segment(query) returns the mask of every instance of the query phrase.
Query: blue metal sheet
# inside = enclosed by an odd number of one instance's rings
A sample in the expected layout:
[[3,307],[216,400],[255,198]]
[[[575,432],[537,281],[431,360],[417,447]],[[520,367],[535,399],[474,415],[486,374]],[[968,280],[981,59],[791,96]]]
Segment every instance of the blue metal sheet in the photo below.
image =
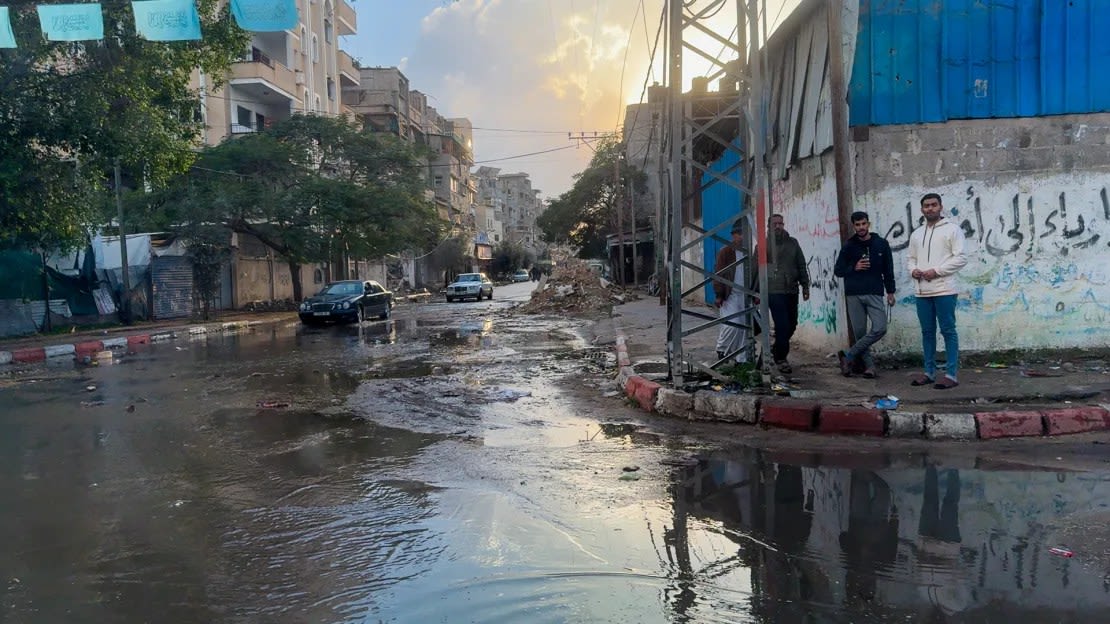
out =
[[[708,230],[724,222],[733,222],[741,213],[742,201],[741,192],[733,186],[716,180],[707,174],[703,174],[701,182],[702,188],[702,227]],[[709,169],[718,174],[738,182],[742,181],[742,167],[738,166],[739,156],[737,150],[726,150],[719,159],[710,164]],[[724,245],[713,239],[706,239],[703,245],[703,267],[713,268],[717,251]],[[715,300],[711,282],[704,287],[704,295],[707,303],[713,304]],[[729,227],[717,236],[724,239],[730,239]]]
[[995,118],[1110,111],[1110,82],[1099,80],[1095,71],[1110,64],[1110,2],[1101,0],[860,0],[858,39],[850,88],[850,123],[855,126],[944,121],[948,119]]

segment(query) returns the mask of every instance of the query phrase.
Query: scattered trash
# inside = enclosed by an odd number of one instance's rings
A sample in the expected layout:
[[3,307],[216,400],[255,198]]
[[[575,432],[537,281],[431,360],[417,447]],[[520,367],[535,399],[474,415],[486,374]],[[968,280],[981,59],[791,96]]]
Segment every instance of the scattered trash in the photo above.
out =
[[624,472],[619,478],[619,480],[626,481],[637,481],[641,478],[639,473],[633,472]]
[[98,388],[94,385],[89,385],[84,388],[88,392],[93,392]]
[[80,404],[82,408],[89,408],[102,406],[105,404],[104,401],[82,401]]
[[978,397],[971,401],[975,404],[991,404],[996,402],[996,399],[985,397]]
[[1008,369],[1009,365],[1003,363],[995,362],[990,362],[985,365],[986,368],[997,369]]
[[635,472],[641,469],[639,468],[641,467],[634,465],[630,466],[626,466],[621,469],[625,472]]
[[890,394],[889,396],[879,399],[875,404],[875,409],[893,410],[897,409],[899,405],[899,398]]
[[1053,547],[1048,550],[1049,553],[1066,558],[1072,558],[1074,555],[1073,551],[1063,548]]
[[257,407],[265,409],[275,409],[286,408],[291,405],[289,402],[272,400],[274,401],[257,401]]
[[488,396],[489,400],[494,401],[499,401],[512,402],[524,397],[531,396],[531,392],[522,390],[507,388],[502,389],[491,392]]
[[126,408],[126,412],[131,413],[135,412],[135,406],[136,405],[132,404]]
[[1034,378],[1049,377],[1062,377],[1064,373],[1055,373],[1041,370],[1031,369],[1023,369],[1020,374],[1024,377]]

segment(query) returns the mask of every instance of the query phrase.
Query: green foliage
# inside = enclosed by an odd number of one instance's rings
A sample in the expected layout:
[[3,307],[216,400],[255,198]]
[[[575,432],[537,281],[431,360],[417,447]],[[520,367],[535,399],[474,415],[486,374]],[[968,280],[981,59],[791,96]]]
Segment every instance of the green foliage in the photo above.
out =
[[191,174],[182,176],[155,195],[136,198],[149,204],[147,226],[178,231],[184,234],[201,225],[218,225],[235,232],[253,235],[288,261],[293,272],[294,297],[300,299],[299,264],[329,260],[341,253],[356,258],[378,257],[428,243],[438,237],[443,227],[432,204],[424,198],[419,153],[396,137],[357,128],[348,119],[297,115],[261,132],[228,139],[220,145],[203,150]]
[[[643,188],[644,173],[621,161],[624,145],[612,140],[603,140],[598,143],[596,151],[588,167],[576,175],[573,187],[555,199],[536,221],[547,242],[569,244],[577,248],[580,258],[602,257],[606,256],[606,236],[617,232],[617,206],[619,200],[622,209],[627,211],[627,190],[630,180],[635,187]],[[625,229],[632,229],[633,224],[625,222]]]
[[157,185],[184,171],[195,158],[193,149],[201,127],[198,94],[189,87],[192,70],[200,67],[210,77],[223,76],[250,39],[233,21],[225,4],[216,0],[199,0],[203,39],[195,42],[148,43],[136,35],[129,1],[103,0],[106,40],[76,43],[48,42],[42,37],[34,2],[19,1],[10,4],[13,30],[20,48],[0,50],[0,145],[0,247],[71,248],[81,244],[104,206],[111,204],[105,177],[117,157],[130,178]]
[[521,244],[508,241],[502,241],[495,246],[492,253],[491,270],[494,275],[507,275],[532,263],[535,259],[524,249]]
[[745,389],[750,389],[762,387],[762,375],[760,369],[756,367],[753,363],[745,362],[743,363],[736,363],[722,368],[720,372],[731,379],[733,383],[738,385]]

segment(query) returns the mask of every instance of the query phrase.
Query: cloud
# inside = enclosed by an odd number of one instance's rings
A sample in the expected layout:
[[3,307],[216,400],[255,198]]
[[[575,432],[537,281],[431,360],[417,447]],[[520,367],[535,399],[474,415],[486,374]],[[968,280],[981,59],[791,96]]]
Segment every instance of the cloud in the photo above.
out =
[[[403,68],[412,87],[433,96],[436,109],[446,117],[468,117],[479,130],[475,130],[475,158],[482,160],[573,145],[566,133],[616,131],[626,100],[637,101],[647,66],[648,52],[642,15],[638,15],[636,1],[599,3],[562,0],[461,0],[433,9],[420,23],[420,35]],[[570,188],[573,174],[587,166],[592,152],[584,147],[528,158],[491,163],[507,171],[525,171],[546,196],[554,196]],[[654,36],[662,0],[648,1],[648,31]],[[559,131],[555,134],[506,133],[481,128]],[[627,46],[629,50],[623,89],[620,81]],[[629,29],[634,27],[632,43],[629,48]]]

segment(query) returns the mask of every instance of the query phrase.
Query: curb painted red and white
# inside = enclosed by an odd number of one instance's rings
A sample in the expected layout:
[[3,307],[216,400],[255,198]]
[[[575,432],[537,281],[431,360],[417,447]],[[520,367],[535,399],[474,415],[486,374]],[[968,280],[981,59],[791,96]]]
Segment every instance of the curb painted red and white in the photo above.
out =
[[[177,339],[179,335],[177,331],[157,331],[157,332],[129,334],[101,340],[86,340],[75,343],[30,347],[0,352],[0,365],[37,363],[69,357],[79,360],[95,357],[99,352],[132,348],[138,345],[148,345],[152,343],[169,341]],[[235,331],[267,323],[265,321],[235,321],[201,326],[188,327],[188,336],[193,337],[203,337],[208,335]]]
[[616,354],[619,369],[617,379],[626,396],[646,411],[687,419],[758,424],[766,427],[830,434],[946,440],[986,440],[1004,438],[1063,435],[1110,430],[1110,404],[1036,410],[1016,410],[964,413],[938,412],[907,412],[831,404],[789,398],[767,397],[703,390],[693,394],[665,387],[636,373],[627,352],[626,337],[617,329]]

